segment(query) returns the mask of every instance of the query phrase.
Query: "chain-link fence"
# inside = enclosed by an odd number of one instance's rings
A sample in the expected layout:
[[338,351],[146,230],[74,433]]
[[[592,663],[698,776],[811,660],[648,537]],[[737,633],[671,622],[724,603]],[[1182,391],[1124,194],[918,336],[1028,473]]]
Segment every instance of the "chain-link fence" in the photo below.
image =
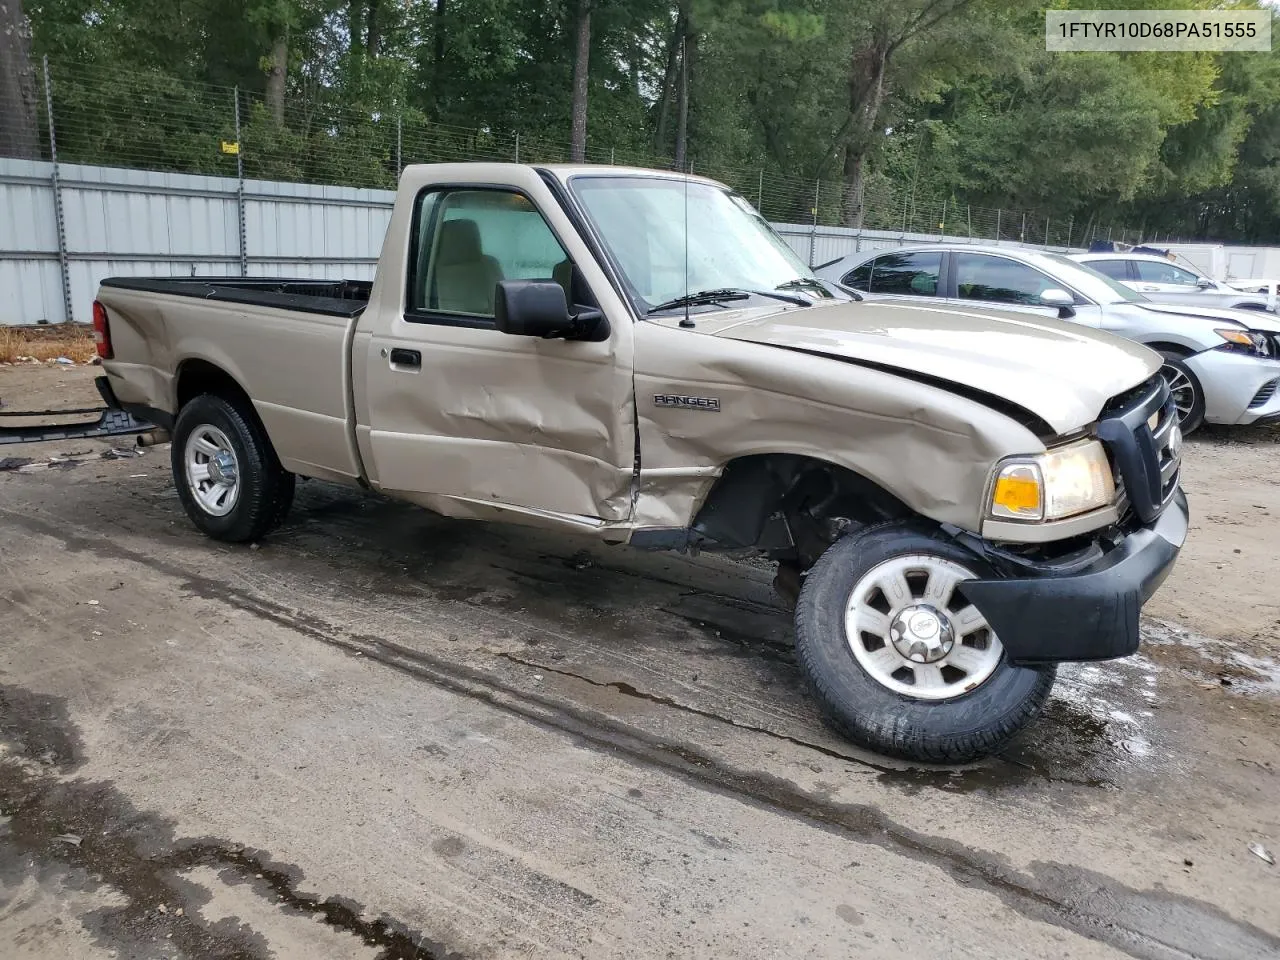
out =
[[[570,142],[531,131],[463,127],[432,121],[418,111],[359,112],[331,104],[322,95],[294,97],[285,103],[283,122],[276,120],[262,95],[232,88],[184,83],[146,70],[110,72],[50,62],[40,72],[40,159],[51,159],[54,143],[59,161],[290,182],[393,189],[401,169],[408,164],[445,161],[492,160],[538,163],[563,162],[570,158]],[[879,176],[862,189],[860,226],[867,230],[896,232],[906,238],[964,238],[1019,242],[1058,248],[1084,247],[1097,238],[1132,243],[1155,240],[1122,223],[1094,217],[1085,222],[1028,211],[971,206],[961,198],[935,195],[922,183],[896,183]],[[746,196],[769,221],[818,227],[847,226],[854,221],[851,188],[837,179],[807,179],[762,164],[749,166],[700,165],[696,159],[692,171],[722,181]],[[637,149],[590,143],[586,160],[595,163],[671,168],[672,158]]]

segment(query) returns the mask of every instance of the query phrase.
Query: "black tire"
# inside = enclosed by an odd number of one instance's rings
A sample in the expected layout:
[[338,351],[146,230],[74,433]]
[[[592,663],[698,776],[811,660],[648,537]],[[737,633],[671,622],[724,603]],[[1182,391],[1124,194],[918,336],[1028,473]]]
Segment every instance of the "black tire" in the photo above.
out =
[[1171,391],[1175,391],[1175,400],[1179,406],[1179,425],[1183,436],[1190,435],[1203,424],[1205,415],[1205,401],[1202,387],[1196,375],[1183,361],[1183,357],[1173,351],[1161,350],[1164,362],[1161,372],[1170,386]]
[[896,523],[871,528],[837,540],[807,573],[795,615],[798,660],[827,719],[839,732],[857,744],[887,755],[922,762],[965,763],[997,752],[1040,713],[1055,681],[1055,667],[1015,667],[1002,655],[990,676],[975,688],[950,699],[924,700],[898,693],[874,678],[856,658],[846,637],[845,610],[855,585],[879,564],[898,557],[922,554],[959,564],[980,577],[991,573],[981,562],[941,534],[925,532],[912,524]]
[[[173,430],[171,460],[175,485],[184,508],[194,525],[211,538],[231,542],[257,541],[282,519],[291,504],[295,477],[283,469],[257,416],[246,402],[203,393],[181,409]],[[236,461],[238,489],[234,505],[225,515],[215,516],[199,504],[187,476],[185,461],[187,444],[193,432],[205,425],[217,428],[230,442]]]

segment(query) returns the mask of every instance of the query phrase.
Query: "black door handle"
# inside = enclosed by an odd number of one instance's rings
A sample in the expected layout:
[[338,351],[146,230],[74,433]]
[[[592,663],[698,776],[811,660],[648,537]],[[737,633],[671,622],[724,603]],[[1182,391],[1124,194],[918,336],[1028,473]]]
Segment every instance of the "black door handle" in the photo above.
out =
[[421,366],[421,355],[420,351],[401,348],[393,348],[390,352],[390,362],[392,365],[418,368]]

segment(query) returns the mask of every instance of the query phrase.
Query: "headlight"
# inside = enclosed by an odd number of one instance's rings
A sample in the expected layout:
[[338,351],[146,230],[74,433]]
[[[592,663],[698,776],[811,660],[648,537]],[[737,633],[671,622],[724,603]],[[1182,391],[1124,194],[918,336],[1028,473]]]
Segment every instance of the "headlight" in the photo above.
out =
[[1096,439],[1075,442],[1039,455],[1007,460],[998,465],[992,490],[989,514],[992,518],[1033,521],[1061,519],[1109,505],[1115,497],[1114,479],[1102,445]]
[[1268,358],[1272,356],[1272,346],[1269,337],[1264,333],[1236,328],[1215,329],[1214,332],[1227,342],[1219,348],[1226,351],[1242,353],[1254,356]]

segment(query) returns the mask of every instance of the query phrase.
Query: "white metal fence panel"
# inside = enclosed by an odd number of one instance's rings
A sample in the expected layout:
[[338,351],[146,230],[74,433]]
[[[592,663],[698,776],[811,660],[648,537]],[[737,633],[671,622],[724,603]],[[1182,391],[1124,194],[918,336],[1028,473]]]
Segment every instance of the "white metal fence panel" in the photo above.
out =
[[[812,266],[817,266],[849,255],[922,243],[968,243],[988,245],[997,245],[994,239],[935,233],[931,234],[847,228],[786,223],[774,223],[774,227],[803,261]],[[1007,247],[1024,247],[1059,251],[1080,252],[1084,248],[1027,244],[1003,239],[998,245]]]
[[[69,319],[87,323],[99,281],[106,276],[240,276],[239,183],[236,179],[66,164],[57,167],[64,222],[64,249],[59,251],[53,163],[0,158],[0,324],[57,323]],[[245,180],[243,197],[245,224],[244,270],[248,276],[309,276],[371,280],[395,196],[392,191]],[[64,258],[71,317],[64,307]]]
[[[395,197],[394,191],[249,180],[241,182],[231,178],[64,164],[56,166],[64,220],[65,248],[59,251],[53,163],[0,159],[0,324],[58,323],[68,318],[87,323],[99,280],[110,275],[211,276],[245,275],[372,279]],[[970,237],[780,223],[774,226],[805,263],[816,265],[855,253],[925,242],[970,242]],[[241,250],[240,213],[242,204],[245,228]],[[71,315],[64,307],[64,275]],[[1034,246],[1005,240],[1002,245]],[[972,238],[973,243],[993,243],[986,239]]]

